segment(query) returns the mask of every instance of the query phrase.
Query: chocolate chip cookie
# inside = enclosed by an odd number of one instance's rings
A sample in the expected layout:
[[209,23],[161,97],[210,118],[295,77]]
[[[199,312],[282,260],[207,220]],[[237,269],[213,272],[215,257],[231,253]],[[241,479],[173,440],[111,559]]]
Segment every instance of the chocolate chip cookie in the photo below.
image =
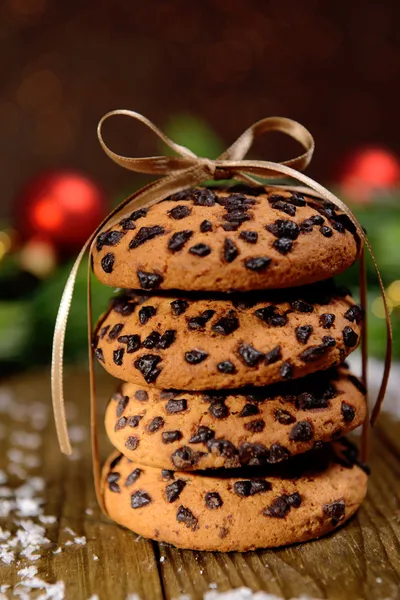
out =
[[363,423],[366,414],[365,395],[362,385],[345,367],[312,374],[299,380],[277,384],[263,388],[250,388],[228,392],[222,390],[199,393],[165,390],[134,384],[123,384],[118,392],[111,399],[106,412],[105,423],[108,436],[112,444],[127,457],[142,464],[167,469],[190,470],[272,464],[286,460],[292,455],[305,452],[350,431]]
[[121,380],[139,384],[150,384],[161,389],[209,389],[236,388],[247,385],[261,386],[304,376],[312,372],[340,364],[359,343],[361,311],[346,291],[336,288],[331,280],[318,284],[285,290],[209,297],[198,295],[150,295],[132,292],[114,300],[110,309],[99,321],[93,342],[97,358],[107,371]]
[[355,260],[359,251],[359,240],[354,227],[348,217],[331,204],[299,193],[275,187],[257,187],[237,186],[227,190],[200,188],[185,190],[149,208],[142,208],[125,215],[118,224],[97,236],[93,251],[93,266],[95,274],[101,282],[114,287],[150,290],[169,289],[216,291],[247,290],[280,288],[303,285],[329,278],[347,269]]
[[118,453],[111,456],[104,467],[102,477],[102,492],[107,512],[113,520],[147,538],[170,543],[181,548],[214,551],[246,551],[258,548],[280,546],[308,540],[329,533],[345,522],[356,512],[366,493],[367,473],[358,465],[353,446],[342,440],[319,450],[292,458],[284,464],[257,468],[189,473],[156,468],[133,462]]

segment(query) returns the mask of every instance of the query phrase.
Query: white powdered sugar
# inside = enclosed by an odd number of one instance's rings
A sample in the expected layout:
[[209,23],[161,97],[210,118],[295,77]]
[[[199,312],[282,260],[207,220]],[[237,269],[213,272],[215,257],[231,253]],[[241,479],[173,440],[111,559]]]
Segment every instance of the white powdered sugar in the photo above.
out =
[[[78,534],[70,528],[64,529],[66,539],[56,547],[47,534],[47,528],[57,523],[57,516],[45,514],[46,501],[45,494],[45,480],[36,473],[31,472],[42,468],[39,452],[42,442],[41,432],[48,422],[49,410],[45,404],[38,402],[24,404],[6,388],[0,388],[0,415],[4,415],[16,424],[12,427],[1,427],[0,440],[8,437],[9,447],[6,456],[7,462],[0,471],[0,582],[2,582],[2,568],[16,564],[17,581],[13,586],[0,583],[0,600],[7,600],[9,592],[20,600],[29,600],[33,597],[38,600],[65,600],[65,585],[63,581],[50,582],[41,576],[40,569],[34,564],[49,552],[60,554],[67,546],[71,546],[70,552],[87,544],[86,537]],[[85,440],[85,428],[73,425],[71,437],[76,444]],[[7,529],[4,525],[7,518]]]

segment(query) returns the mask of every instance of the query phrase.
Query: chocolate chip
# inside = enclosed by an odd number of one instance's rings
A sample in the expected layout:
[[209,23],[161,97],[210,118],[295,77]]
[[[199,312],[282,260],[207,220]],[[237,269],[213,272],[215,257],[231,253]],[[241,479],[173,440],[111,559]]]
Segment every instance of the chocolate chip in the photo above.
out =
[[151,290],[159,287],[163,280],[163,278],[160,274],[145,272],[138,269],[137,273],[139,281],[140,287],[145,290]]
[[344,318],[350,321],[351,322],[356,322],[357,324],[361,321],[362,317],[362,311],[360,307],[356,305],[354,305],[348,309],[344,314]]
[[189,305],[189,304],[186,300],[179,299],[172,301],[170,304],[172,311],[174,315],[178,316],[184,313],[187,309]]
[[240,227],[241,223],[237,222],[232,222],[228,223],[223,223],[222,226],[223,229],[228,232],[237,231],[238,228]]
[[129,487],[138,480],[142,472],[143,471],[139,468],[135,468],[127,477],[125,483],[125,487]]
[[130,436],[126,439],[125,444],[126,448],[132,451],[136,450],[139,444],[139,438],[134,436]]
[[344,342],[347,347],[353,347],[357,345],[358,340],[358,336],[350,326],[346,326],[343,330],[342,335],[343,333],[343,338]]
[[279,422],[280,424],[287,425],[292,423],[296,421],[296,418],[289,412],[283,409],[277,408],[279,409],[276,409],[274,414],[275,418],[275,420]]
[[203,220],[201,224],[200,225],[200,231],[203,233],[207,232],[212,231],[212,226],[211,222],[207,220]]
[[133,416],[129,416],[127,420],[127,426],[134,428],[138,426],[140,421],[143,417],[140,415],[131,415]]
[[180,479],[179,479],[166,486],[165,491],[166,496],[168,503],[172,503],[178,499],[182,491],[186,485],[186,482]]
[[330,238],[333,234],[333,233],[332,229],[328,226],[321,226],[319,230],[321,234],[325,237]]
[[254,479],[248,480],[238,481],[234,483],[233,488],[234,493],[242,497],[247,497],[252,496],[256,494],[271,490],[272,488],[271,484],[267,481],[262,479]]
[[234,311],[230,311],[227,315],[221,318],[213,325],[212,330],[216,333],[223,335],[228,335],[232,333],[239,328],[239,321]]
[[188,230],[185,230],[174,233],[168,241],[168,249],[174,252],[181,250],[185,245],[188,240],[192,237],[194,231]]
[[193,443],[193,444],[206,442],[214,437],[215,435],[214,431],[205,426],[199,426],[195,434],[190,438],[189,443]]
[[158,346],[160,339],[160,334],[156,331],[152,331],[145,339],[142,344],[145,348],[150,349],[151,349]]
[[205,504],[207,508],[212,510],[221,507],[223,504],[223,502],[220,495],[216,492],[209,492],[205,494]]
[[192,350],[187,352],[185,352],[185,360],[190,364],[196,365],[202,362],[208,357],[207,353],[201,350],[195,349]]
[[213,191],[209,189],[200,189],[194,191],[193,194],[195,199],[194,203],[195,205],[204,206],[210,207],[215,205],[216,197]]
[[186,410],[187,410],[188,405],[187,404],[187,400],[185,399],[170,399],[166,404],[165,408],[167,413],[170,414],[174,414],[182,412]]
[[239,455],[240,463],[244,465],[255,466],[260,466],[266,464],[269,456],[269,453],[264,445],[259,443],[242,443],[239,448]]
[[162,478],[164,481],[173,480],[174,478],[174,471],[165,469],[162,469],[161,474],[162,474]]
[[140,336],[136,334],[132,334],[134,335],[126,335],[120,336],[117,341],[124,344],[128,344],[126,349],[127,353],[132,353],[136,351],[141,348],[141,343]]
[[142,324],[146,324],[150,318],[154,316],[156,313],[156,308],[152,306],[143,306],[139,311],[139,322]]
[[190,215],[191,211],[191,209],[187,206],[181,205],[179,205],[168,211],[168,213],[169,217],[178,220],[182,219]]
[[291,379],[293,374],[293,367],[289,362],[285,362],[281,365],[280,370],[280,376],[284,379]]
[[310,336],[313,331],[313,327],[310,325],[304,325],[296,327],[295,332],[296,337],[299,342],[303,344],[306,344]]
[[208,408],[209,412],[213,417],[217,419],[221,419],[226,418],[229,414],[229,409],[225,404],[223,401],[217,400],[215,400],[210,403],[209,410]]
[[207,322],[212,318],[216,311],[212,310],[205,310],[202,314],[195,317],[191,317],[188,321],[188,325],[189,329],[196,330],[204,328]]
[[246,403],[239,414],[239,417],[246,417],[253,416],[257,414],[259,414],[259,410],[257,406],[253,404],[247,403]]
[[112,305],[113,311],[124,316],[128,316],[132,314],[134,312],[136,305],[136,303],[127,301],[126,297],[122,297],[118,298],[118,296],[114,301]]
[[249,431],[253,433],[258,433],[262,432],[265,428],[265,424],[264,420],[260,419],[256,419],[256,420],[251,421],[244,424],[244,428]]
[[268,201],[271,205],[273,209],[281,211],[291,216],[295,216],[296,212],[296,207],[293,205],[288,203],[286,198],[282,196],[278,195],[271,195],[268,197]]
[[295,206],[302,207],[306,206],[306,202],[304,198],[303,194],[302,194],[298,192],[293,192],[292,196],[285,200],[288,202],[295,205]]
[[229,263],[231,263],[238,256],[239,252],[239,251],[236,245],[233,241],[228,238],[226,238],[224,242],[223,253],[224,260]]
[[177,521],[185,524],[187,528],[191,528],[194,532],[197,528],[198,520],[189,509],[181,505],[180,505],[178,509],[176,517]]
[[113,271],[114,263],[115,258],[113,253],[108,253],[102,258],[101,263],[102,268],[105,273],[109,274]]
[[356,412],[355,408],[351,405],[345,402],[342,402],[341,407],[341,413],[343,418],[345,422],[351,422],[354,420]]
[[290,452],[283,446],[277,443],[275,443],[270,447],[268,459],[268,463],[274,464],[287,460],[290,456]]
[[312,394],[308,392],[302,392],[296,400],[295,404],[298,409],[303,410],[324,409],[329,407],[329,399],[323,396],[317,397]]
[[332,525],[337,525],[339,521],[343,519],[345,515],[345,502],[341,500],[340,501],[336,501],[332,503],[323,505],[323,511],[326,515],[332,519]]
[[199,243],[189,248],[189,252],[197,256],[202,257],[209,255],[211,252],[211,247],[203,243]]
[[182,439],[183,435],[180,431],[176,430],[169,430],[171,431],[166,431],[162,433],[162,442],[165,444],[173,443]]
[[140,490],[131,495],[131,507],[134,509],[140,508],[147,505],[152,502],[152,499],[148,493],[144,491]]
[[288,504],[293,508],[299,508],[302,502],[302,498],[300,494],[298,492],[294,492],[294,493],[288,496],[287,499]]
[[284,255],[291,251],[293,243],[291,239],[285,238],[279,238],[274,241],[273,246],[278,252]]
[[97,348],[95,351],[95,354],[98,360],[104,363],[105,363],[105,360],[103,350],[101,348]]
[[152,354],[145,354],[138,359],[134,361],[134,367],[140,371],[144,378],[147,383],[151,383],[155,381],[162,370],[156,368],[161,360],[160,356]]
[[110,325],[109,325],[102,327],[99,332],[99,338],[102,339],[104,338],[110,328]]
[[201,452],[196,452],[192,451],[190,447],[186,446],[177,449],[171,456],[171,460],[174,466],[178,469],[183,469],[181,470],[189,469],[196,465],[201,457],[205,454]]
[[96,243],[96,250],[101,251],[104,246],[114,246],[119,243],[120,240],[124,237],[125,233],[118,231],[111,231],[105,232],[100,234],[97,238]]
[[123,218],[119,223],[119,224],[122,228],[124,231],[131,230],[135,230],[136,228],[136,226],[133,221],[128,218]]
[[229,459],[236,458],[237,450],[233,444],[229,440],[221,439],[216,439],[214,438],[207,441],[207,450],[213,454],[217,454],[225,458]]
[[278,238],[288,239],[292,240],[296,240],[299,234],[299,228],[297,224],[293,221],[289,220],[284,220],[278,219],[273,223],[266,226],[266,229]]
[[238,350],[240,357],[245,364],[250,367],[255,367],[260,360],[263,356],[263,353],[257,350],[249,344],[242,344]]
[[176,330],[166,330],[160,339],[157,346],[160,349],[164,349],[162,350],[169,348],[174,342],[176,338]]
[[121,396],[118,402],[116,409],[116,415],[117,417],[121,417],[127,406],[129,402],[129,397],[127,396]]
[[132,212],[126,220],[133,221],[135,221],[146,216],[148,212],[149,209],[147,208],[141,208],[137,210]]
[[114,363],[118,366],[121,366],[123,363],[123,358],[125,350],[123,348],[119,348],[113,351],[113,359]]
[[115,325],[114,325],[112,329],[110,330],[109,335],[109,339],[114,340],[115,340],[122,329],[123,329],[124,325],[125,324],[120,323]]
[[282,358],[280,345],[272,349],[272,350],[265,354],[265,358],[266,364],[273,364]]
[[134,395],[136,400],[141,401],[147,401],[148,399],[148,393],[144,390],[137,390]]
[[218,363],[217,367],[219,372],[226,374],[232,374],[236,372],[236,367],[231,361],[227,360],[219,363]]
[[251,259],[247,259],[244,264],[247,269],[255,271],[260,271],[264,270],[268,267],[271,262],[271,259],[267,257],[256,257]]
[[115,433],[116,432],[126,427],[127,423],[127,418],[125,417],[121,417],[116,423],[114,429]]
[[270,517],[277,518],[285,518],[290,509],[290,506],[287,499],[287,495],[283,495],[278,497],[267,507],[263,510],[263,514]]
[[290,303],[290,304],[293,311],[304,313],[312,313],[314,309],[312,305],[302,300],[295,300]]
[[249,230],[245,230],[240,233],[239,237],[249,244],[253,244],[257,243],[258,239],[258,232]]
[[[108,481],[109,485],[108,486],[110,490],[111,491],[115,493],[120,493],[120,488],[119,484],[115,481]],[[120,475],[116,473],[115,473],[115,475]]]
[[287,315],[283,315],[279,313],[276,306],[271,305],[257,310],[253,314],[258,317],[258,318],[270,326],[275,327],[281,327],[286,325],[288,321]]
[[325,313],[321,315],[320,314],[319,321],[320,325],[325,329],[328,329],[332,327],[334,323],[335,319],[335,315],[331,313]]
[[149,227],[141,227],[131,241],[129,245],[129,249],[134,249],[138,247],[144,243],[156,237],[165,233],[165,229],[161,226],[156,225]]
[[[314,362],[319,360],[322,356],[329,352],[329,345],[324,343],[316,346],[311,346],[300,353],[299,357],[303,362],[308,363]],[[329,336],[324,336],[327,337]]]
[[110,464],[110,468],[111,470],[115,468],[119,463],[122,460],[123,456],[124,455],[120,454],[114,458],[111,462]]
[[150,433],[153,433],[157,431],[164,426],[164,420],[162,417],[158,416],[153,418],[151,422],[148,424],[147,428]]
[[108,473],[107,477],[107,481],[108,483],[115,482],[119,480],[121,476],[119,472],[114,472],[112,471]]
[[293,427],[289,435],[289,439],[293,441],[300,442],[305,442],[310,441],[313,437],[313,428],[312,424],[308,421],[298,421]]

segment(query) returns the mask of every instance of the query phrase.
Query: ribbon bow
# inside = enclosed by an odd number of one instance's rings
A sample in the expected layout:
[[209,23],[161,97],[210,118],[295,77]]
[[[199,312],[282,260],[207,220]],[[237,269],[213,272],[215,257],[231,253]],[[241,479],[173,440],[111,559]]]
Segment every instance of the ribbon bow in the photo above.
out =
[[[144,206],[149,206],[170,195],[208,180],[237,179],[252,184],[260,184],[251,175],[269,179],[283,176],[292,178],[304,184],[305,188],[296,188],[315,197],[332,203],[344,212],[355,226],[357,233],[370,253],[378,278],[386,316],[387,343],[384,374],[372,414],[371,423],[375,422],[385,395],[390,369],[392,342],[392,333],[388,307],[383,284],[368,238],[352,212],[341,200],[318,183],[300,172],[310,164],[314,149],[314,140],[309,131],[298,122],[283,117],[273,117],[262,119],[251,126],[222,154],[215,160],[199,157],[187,148],[172,141],[148,119],[137,112],[126,110],[117,110],[108,113],[100,120],[97,131],[100,144],[107,155],[119,165],[135,172],[162,176],[126,199],[109,214],[87,241],[78,256],[69,276],[63,293],[55,326],[52,361],[52,397],[58,439],[62,453],[72,454],[65,414],[63,387],[63,363],[65,332],[78,269],[87,250],[92,251],[92,246],[97,235],[120,220],[123,214]],[[143,123],[177,155],[134,158],[119,155],[108,147],[102,136],[102,126],[107,119],[116,115],[124,115]],[[306,151],[301,155],[281,163],[244,159],[255,139],[273,130],[286,134],[301,144]],[[91,266],[88,262],[88,323],[92,437],[96,490],[99,491],[99,473],[98,464],[95,404],[95,388],[93,364],[93,354],[91,349],[92,331],[92,320],[90,288]],[[360,253],[361,270],[360,285],[361,302],[365,316],[366,298],[366,287],[364,250],[362,246]],[[366,337],[364,324],[364,333],[362,337],[363,369],[363,379],[366,384]]]

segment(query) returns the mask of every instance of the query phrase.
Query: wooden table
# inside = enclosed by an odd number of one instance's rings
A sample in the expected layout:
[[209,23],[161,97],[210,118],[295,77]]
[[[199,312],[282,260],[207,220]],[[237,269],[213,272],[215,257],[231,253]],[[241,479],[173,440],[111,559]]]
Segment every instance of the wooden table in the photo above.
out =
[[[400,486],[400,424],[384,413],[373,435],[370,463],[372,470],[367,500],[357,515],[347,526],[318,541],[276,550],[224,554],[181,551],[169,546],[145,540],[116,525],[103,516],[97,506],[92,483],[88,429],[87,373],[83,370],[71,369],[66,374],[66,396],[70,405],[72,432],[78,452],[74,461],[63,456],[58,451],[51,412],[48,373],[36,373],[22,376],[3,382],[0,387],[0,472],[10,468],[15,474],[3,485],[14,490],[23,483],[17,473],[24,468],[29,477],[42,476],[45,481],[44,490],[39,493],[44,499],[44,514],[56,517],[55,522],[44,525],[49,543],[40,548],[40,559],[33,562],[22,559],[9,565],[0,564],[0,586],[10,586],[2,598],[11,598],[22,578],[18,573],[24,566],[33,565],[38,569],[37,577],[49,583],[64,581],[66,600],[86,600],[97,594],[100,600],[126,600],[130,594],[136,594],[141,600],[176,599],[185,594],[194,600],[213,590],[223,591],[244,586],[254,591],[262,590],[286,599],[305,595],[310,598],[337,600],[371,599],[376,600],[400,598],[400,533],[399,510]],[[99,414],[103,411],[108,397],[116,384],[101,373],[99,377]],[[18,526],[18,518],[14,513],[0,519],[0,528],[14,533]],[[101,440],[102,456],[107,455],[109,445],[102,430]],[[0,508],[8,489],[2,491],[0,479]],[[22,453],[18,450],[25,441],[30,448]],[[35,598],[42,593],[33,591],[29,597]],[[37,517],[31,517],[32,522],[39,523]]]

